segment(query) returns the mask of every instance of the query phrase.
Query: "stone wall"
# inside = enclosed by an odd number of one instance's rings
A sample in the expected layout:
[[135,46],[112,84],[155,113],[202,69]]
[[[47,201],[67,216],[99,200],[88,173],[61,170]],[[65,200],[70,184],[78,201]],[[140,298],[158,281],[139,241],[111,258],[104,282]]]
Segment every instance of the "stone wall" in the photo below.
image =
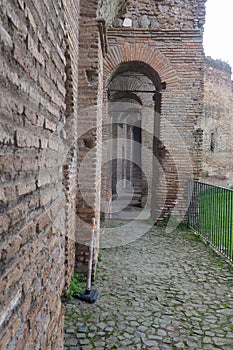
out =
[[[205,13],[205,7],[204,5],[205,1],[201,0],[160,0],[143,0],[139,1],[135,0],[129,0],[127,3],[126,9],[122,15],[115,20],[114,25],[115,27],[129,26],[130,22],[132,21],[132,28],[143,28],[171,30],[186,30],[202,28],[204,23]],[[123,21],[126,19],[130,19],[131,21]]]
[[[1,78],[0,153],[1,184],[0,193],[0,223],[1,239],[0,243],[1,269],[0,299],[1,305],[0,332],[0,348],[21,350],[42,349],[63,349],[63,309],[60,298],[66,282],[68,284],[74,263],[65,264],[74,254],[74,246],[68,249],[66,236],[75,229],[75,218],[72,214],[73,200],[70,194],[75,186],[75,149],[71,150],[68,133],[73,130],[72,139],[75,134],[75,122],[77,85],[70,86],[78,72],[76,68],[77,54],[75,47],[77,40],[74,33],[77,29],[78,6],[76,2],[69,1],[65,9],[62,1],[27,1],[21,0],[15,1],[3,0],[1,4],[0,24],[1,56],[0,64]],[[66,34],[65,19],[75,25],[68,36]]]
[[104,19],[106,23],[107,27],[111,25],[112,25],[112,23],[117,16],[122,15],[125,11],[127,0],[99,0],[97,15],[99,17]]
[[233,125],[233,97],[231,75],[231,69],[228,64],[219,60],[214,60],[210,58],[206,58],[205,63],[204,101],[204,112],[200,123],[200,127],[203,131],[203,163],[202,180],[214,184],[228,187],[233,185],[233,158],[232,154],[233,148],[233,141],[232,137]]

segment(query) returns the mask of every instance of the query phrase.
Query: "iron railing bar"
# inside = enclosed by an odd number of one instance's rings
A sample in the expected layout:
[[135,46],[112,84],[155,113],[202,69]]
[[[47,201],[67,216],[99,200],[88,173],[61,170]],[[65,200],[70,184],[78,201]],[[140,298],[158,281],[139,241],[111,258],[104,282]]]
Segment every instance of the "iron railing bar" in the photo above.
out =
[[189,205],[188,214],[188,225],[201,234],[204,240],[208,242],[214,249],[218,251],[230,261],[233,262],[233,190],[218,186],[213,185],[195,180],[190,180],[188,184],[188,201]]
[[228,219],[227,215],[228,211],[227,208],[228,200],[227,202],[228,197],[228,193],[225,189],[224,192],[224,212],[223,219],[224,233],[224,237],[225,253],[228,258],[228,238],[227,225]]
[[220,232],[219,228],[220,222],[220,215],[219,206],[218,197],[219,195],[218,190],[219,189],[215,188],[215,200],[217,215],[217,220],[215,220],[216,233],[217,245],[218,248],[221,252],[220,237]]
[[193,188],[192,181],[191,179],[188,179],[188,226],[190,225],[191,221],[191,210],[192,192]]
[[232,247],[233,243],[232,241],[233,235],[232,229],[233,231],[233,222],[232,224],[233,218],[233,192],[230,192],[229,198],[230,196],[229,207],[229,220],[230,236],[230,256],[232,261],[233,257],[233,251]]
[[[207,211],[206,209],[205,211],[203,207],[204,214],[204,230],[206,239],[208,240],[208,233],[206,232],[208,229],[208,217],[209,209],[207,205]],[[208,186],[204,185],[205,192],[204,190],[205,196],[207,192],[208,195]]]

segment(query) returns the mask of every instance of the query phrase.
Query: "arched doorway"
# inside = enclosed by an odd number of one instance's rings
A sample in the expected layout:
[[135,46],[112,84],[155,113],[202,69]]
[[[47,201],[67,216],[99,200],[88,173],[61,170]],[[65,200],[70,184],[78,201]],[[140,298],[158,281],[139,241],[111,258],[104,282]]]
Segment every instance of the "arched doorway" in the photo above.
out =
[[154,146],[155,136],[159,139],[161,100],[161,92],[165,86],[161,81],[159,74],[149,65],[140,61],[130,61],[121,63],[112,73],[107,83],[108,93],[108,137],[111,141],[111,145],[108,150],[108,159],[110,159],[108,170],[108,187],[112,189],[113,195],[113,199],[119,196],[120,193],[126,196],[129,191],[133,200],[131,203],[151,208],[152,187],[153,179]]

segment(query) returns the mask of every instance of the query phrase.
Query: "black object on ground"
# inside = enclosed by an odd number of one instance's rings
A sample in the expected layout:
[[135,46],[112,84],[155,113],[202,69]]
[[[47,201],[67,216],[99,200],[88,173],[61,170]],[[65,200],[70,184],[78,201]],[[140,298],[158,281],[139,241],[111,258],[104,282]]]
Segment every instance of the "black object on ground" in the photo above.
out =
[[97,299],[99,294],[97,290],[85,290],[85,291],[79,294],[78,298],[88,303],[95,303]]
[[76,297],[79,299],[89,303],[94,303],[97,299],[99,293],[95,290],[91,290],[92,269],[93,255],[94,242],[94,238],[96,226],[95,220],[93,217],[92,222],[92,232],[90,244],[89,256],[89,260],[87,278],[87,283],[86,290],[83,292],[78,294]]

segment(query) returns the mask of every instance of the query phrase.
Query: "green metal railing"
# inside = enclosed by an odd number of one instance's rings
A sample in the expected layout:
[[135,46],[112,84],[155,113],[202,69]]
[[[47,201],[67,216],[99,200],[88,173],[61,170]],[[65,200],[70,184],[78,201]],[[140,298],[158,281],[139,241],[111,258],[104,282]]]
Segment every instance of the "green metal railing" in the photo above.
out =
[[233,263],[233,190],[228,189],[204,183],[197,181],[189,180],[189,187],[188,192],[189,198],[188,221],[188,226],[198,232],[204,240]]

